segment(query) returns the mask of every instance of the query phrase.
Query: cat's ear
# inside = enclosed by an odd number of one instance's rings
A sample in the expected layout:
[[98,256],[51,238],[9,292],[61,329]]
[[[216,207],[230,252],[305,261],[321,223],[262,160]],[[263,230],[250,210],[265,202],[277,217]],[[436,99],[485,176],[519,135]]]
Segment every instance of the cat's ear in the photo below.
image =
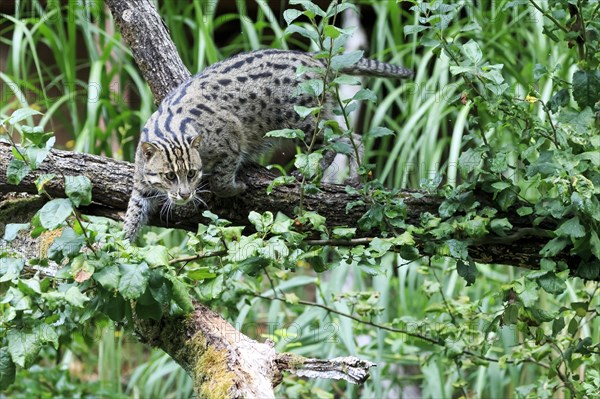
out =
[[197,135],[197,136],[193,138],[191,142],[191,146],[194,148],[199,149],[200,145],[201,145],[202,137],[201,135]]
[[149,142],[143,142],[141,145],[142,150],[144,158],[147,161],[151,159],[158,150],[157,146]]

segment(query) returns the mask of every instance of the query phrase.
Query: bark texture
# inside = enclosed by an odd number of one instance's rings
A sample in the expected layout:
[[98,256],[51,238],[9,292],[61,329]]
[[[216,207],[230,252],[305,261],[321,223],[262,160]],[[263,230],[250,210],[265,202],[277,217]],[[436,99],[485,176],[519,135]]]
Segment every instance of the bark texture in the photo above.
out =
[[[368,370],[374,364],[351,357],[337,358],[330,361],[304,358],[289,354],[277,354],[270,344],[257,342],[242,334],[217,314],[197,302],[194,313],[185,317],[165,317],[160,322],[136,320],[136,329],[141,340],[166,351],[193,377],[197,396],[238,398],[247,397],[274,397],[273,386],[280,382],[282,371],[287,370],[302,376],[317,378],[341,378],[354,383],[362,383],[368,376]],[[150,0],[107,0],[105,4],[110,8],[124,41],[131,49],[135,59],[150,86],[157,104],[170,91],[190,76],[177,53],[164,24]],[[40,173],[53,173],[66,176],[84,174],[93,182],[93,204],[82,210],[86,213],[120,219],[126,208],[132,185],[133,165],[98,156],[54,150],[38,170],[26,177],[19,186],[8,185],[5,172],[11,157],[10,146],[0,143],[0,193],[18,192],[37,194],[34,180]],[[248,191],[234,199],[216,200],[209,196],[204,198],[212,212],[230,220],[235,224],[249,226],[247,215],[250,210],[280,212],[291,216],[299,200],[299,184],[278,187],[268,196],[264,192],[274,176],[264,168],[254,167],[244,171],[240,177],[248,186]],[[470,255],[476,260],[487,263],[501,263],[529,267],[538,266],[539,251],[548,239],[531,233],[531,220],[513,215],[506,215],[515,228],[513,236],[492,238],[470,244]],[[306,207],[326,217],[328,227],[341,226],[356,226],[358,219],[368,210],[368,205],[358,206],[346,211],[346,205],[359,197],[347,194],[344,187],[324,184],[319,193],[305,197]],[[428,212],[436,214],[442,199],[426,195],[416,195],[408,191],[400,194],[408,208],[407,223],[417,224],[422,213]],[[198,222],[207,222],[201,215],[203,209],[176,208],[167,223],[158,219],[150,220],[153,225],[176,227],[196,231]],[[17,198],[0,203],[1,222],[8,220],[22,198]],[[62,179],[56,178],[44,187],[52,197],[65,197]],[[29,212],[36,210],[44,201],[28,199]],[[359,237],[370,237],[379,232],[359,232]],[[480,201],[486,202],[486,195],[481,195]]]

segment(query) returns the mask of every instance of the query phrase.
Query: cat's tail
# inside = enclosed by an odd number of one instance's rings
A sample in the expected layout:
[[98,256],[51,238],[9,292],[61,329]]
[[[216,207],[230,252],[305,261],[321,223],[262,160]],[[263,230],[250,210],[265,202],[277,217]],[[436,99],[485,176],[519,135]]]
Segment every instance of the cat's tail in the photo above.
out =
[[407,68],[367,58],[361,58],[357,63],[347,68],[342,68],[340,72],[351,75],[370,76],[393,78],[398,79],[410,78],[414,75],[413,71]]

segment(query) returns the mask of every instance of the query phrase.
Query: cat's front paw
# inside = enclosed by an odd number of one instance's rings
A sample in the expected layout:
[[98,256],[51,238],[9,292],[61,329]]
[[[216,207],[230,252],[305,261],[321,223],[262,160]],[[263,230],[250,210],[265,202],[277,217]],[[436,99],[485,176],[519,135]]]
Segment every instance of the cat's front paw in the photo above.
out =
[[235,196],[243,192],[247,189],[247,184],[240,182],[236,182],[227,186],[217,186],[211,185],[211,191],[218,197],[224,198],[231,197]]

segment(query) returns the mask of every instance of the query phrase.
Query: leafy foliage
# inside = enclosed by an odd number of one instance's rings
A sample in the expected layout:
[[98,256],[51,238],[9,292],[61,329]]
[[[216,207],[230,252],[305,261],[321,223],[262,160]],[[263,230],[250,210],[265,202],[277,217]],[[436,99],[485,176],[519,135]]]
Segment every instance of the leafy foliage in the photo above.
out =
[[[189,234],[148,231],[140,248],[129,245],[115,222],[80,215],[78,208],[91,202],[91,182],[86,176],[38,176],[39,194],[51,179],[64,179],[68,198],[51,198],[30,222],[6,225],[4,239],[9,243],[25,232],[48,239],[47,251],[37,259],[25,259],[13,250],[3,250],[0,261],[0,389],[5,389],[23,375],[22,395],[42,396],[40,388],[28,379],[40,373],[35,366],[46,353],[78,346],[80,326],[109,323],[131,329],[135,318],[154,320],[191,311],[193,298],[217,307],[246,334],[275,341],[278,348],[312,356],[357,354],[383,365],[368,384],[358,389],[337,383],[334,389],[354,398],[396,396],[400,388],[417,381],[425,397],[502,396],[537,397],[561,394],[574,398],[599,394],[597,293],[600,268],[599,210],[598,71],[598,2],[556,1],[546,11],[535,1],[504,1],[491,4],[496,20],[462,3],[413,2],[410,10],[401,9],[405,4],[372,2],[367,6],[377,13],[379,21],[371,43],[372,55],[419,65],[414,84],[397,87],[381,80],[345,99],[337,96],[339,86],[359,83],[335,72],[356,62],[362,52],[344,53],[344,46],[354,29],[340,28],[337,13],[356,6],[346,3],[324,9],[309,1],[292,1],[283,15],[288,26],[283,32],[268,10],[260,10],[255,25],[240,17],[243,36],[224,49],[217,49],[212,32],[222,22],[210,18],[212,3],[206,7],[166,1],[162,11],[187,65],[194,71],[240,49],[258,48],[273,32],[285,34],[285,41],[267,44],[286,47],[290,42],[311,49],[328,61],[318,80],[309,81],[301,89],[320,99],[319,107],[296,109],[301,116],[314,117],[330,142],[355,132],[347,118],[362,104],[368,123],[362,128],[369,150],[359,169],[364,185],[359,189],[348,187],[369,209],[356,226],[328,228],[325,218],[299,205],[290,215],[249,212],[252,233],[206,210],[210,223]],[[138,114],[108,97],[89,104],[88,119],[80,121],[72,97],[67,96],[77,148],[112,153],[109,136],[117,131],[124,159],[132,155],[131,137],[122,132],[148,117],[150,106],[145,99]],[[44,128],[49,116],[59,112],[43,97],[49,111],[42,117],[37,110],[23,106],[2,120],[15,151],[6,177],[16,185],[46,160],[55,138]],[[523,271],[473,263],[469,247],[479,239],[524,243],[530,235],[549,238],[537,271]],[[423,213],[418,223],[409,224],[398,188],[412,184],[446,199],[435,213]],[[303,176],[303,196],[320,189],[322,151],[308,142],[294,161]],[[15,21],[17,28],[57,48],[63,25],[33,20]],[[285,379],[282,389],[289,397],[331,397],[331,384]],[[99,34],[99,42],[116,51],[120,76],[141,82],[118,41]],[[55,368],[46,374],[59,395],[87,394],[82,385],[72,385],[67,374]],[[326,93],[336,97],[344,123],[320,119]],[[63,77],[73,77],[78,61],[70,52],[59,66]],[[107,86],[111,76],[96,62],[88,80]],[[193,26],[203,48],[190,53],[184,26]],[[518,27],[531,13],[544,22],[541,30]],[[425,178],[406,169],[415,163],[431,165]],[[268,135],[284,138],[302,138],[298,131],[278,130]],[[514,215],[528,217],[532,224],[524,231],[514,224]],[[403,34],[423,48],[396,44]],[[415,377],[398,369],[398,365],[415,366]],[[107,129],[97,128],[101,115],[109,115]],[[488,193],[490,203],[480,203],[474,193]],[[58,269],[53,277],[39,271],[51,265]],[[74,40],[74,21],[67,21],[69,40]],[[289,183],[291,176],[280,176],[272,186]],[[381,231],[380,237],[361,237],[373,228]],[[143,380],[143,366],[131,381]],[[565,254],[581,260],[567,265]],[[354,153],[352,145],[337,152]],[[29,46],[15,47],[24,54]],[[163,365],[164,357],[152,360]]]

